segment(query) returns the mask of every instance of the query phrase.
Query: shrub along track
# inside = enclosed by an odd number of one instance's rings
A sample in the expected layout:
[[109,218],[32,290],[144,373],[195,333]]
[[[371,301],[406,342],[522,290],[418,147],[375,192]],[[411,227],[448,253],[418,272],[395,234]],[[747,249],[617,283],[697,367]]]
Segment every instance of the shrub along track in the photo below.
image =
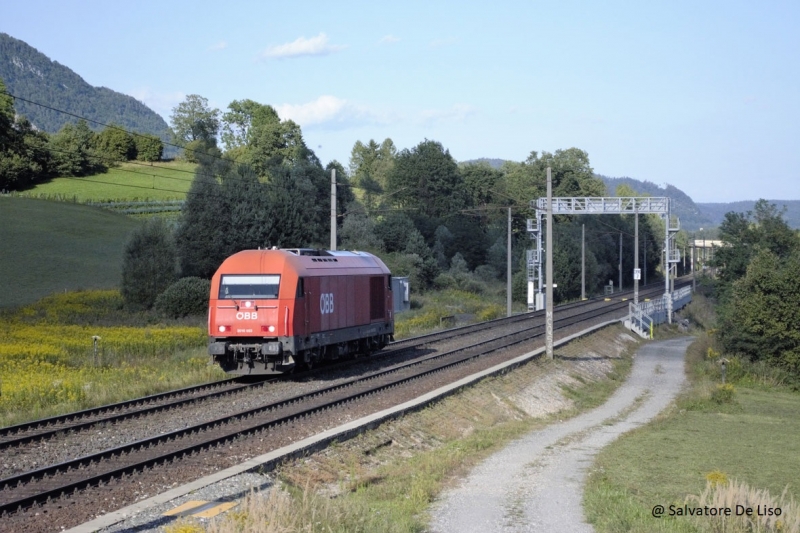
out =
[[[55,525],[68,527],[183,482],[193,479],[345,422],[402,402],[445,384],[533,349],[531,341],[542,338],[544,328],[541,318],[527,314],[512,328],[501,327],[501,320],[478,330],[462,328],[461,334],[469,333],[458,348],[431,353],[316,390],[179,430],[174,431],[11,477],[0,481],[0,510],[13,514],[3,516],[2,530],[10,526],[15,531],[52,529]],[[597,302],[557,309],[556,326],[561,336],[583,329],[594,323],[624,316],[628,302]],[[415,346],[453,339],[443,333],[404,341]]]

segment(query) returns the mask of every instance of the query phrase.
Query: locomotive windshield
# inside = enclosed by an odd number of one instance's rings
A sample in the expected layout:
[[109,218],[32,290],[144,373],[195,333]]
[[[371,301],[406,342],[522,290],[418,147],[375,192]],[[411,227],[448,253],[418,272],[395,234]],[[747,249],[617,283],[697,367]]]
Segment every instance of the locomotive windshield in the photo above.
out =
[[277,299],[280,280],[280,275],[223,275],[220,284],[219,299]]

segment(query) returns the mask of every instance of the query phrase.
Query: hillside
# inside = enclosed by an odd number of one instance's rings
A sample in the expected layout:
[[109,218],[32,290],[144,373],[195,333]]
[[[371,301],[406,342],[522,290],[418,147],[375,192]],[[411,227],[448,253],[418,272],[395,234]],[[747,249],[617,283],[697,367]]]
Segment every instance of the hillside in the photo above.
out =
[[491,167],[495,169],[500,169],[506,161],[502,159],[496,158],[477,158],[479,159],[468,160],[459,162],[459,164],[463,165],[478,164],[482,163],[487,164]]
[[[710,218],[713,225],[718,225],[723,221],[725,213],[733,211],[734,212],[743,213],[754,210],[755,201],[737,201],[739,202],[721,203],[700,203],[696,205]],[[780,209],[786,206],[786,211],[784,215],[784,219],[791,228],[800,229],[800,200],[768,200],[768,202],[775,205]]]
[[[0,32],[0,76],[12,94],[106,124],[115,123],[131,131],[154,134],[167,141],[169,127],[162,117],[134,98],[103,87],[93,87],[70,69],[49,58],[26,43]],[[16,99],[14,105],[17,113],[26,117],[38,129],[52,133],[57,132],[65,123],[78,121],[73,117]],[[103,129],[100,125],[89,123],[92,129]]]
[[711,226],[712,222],[708,215],[701,210],[687,194],[672,185],[661,187],[651,182],[638,180],[626,177],[618,178],[597,175],[606,185],[609,196],[615,195],[616,188],[620,185],[627,185],[639,194],[661,197],[666,196],[673,200],[672,207],[673,213],[679,217],[682,229],[691,230],[696,230],[703,226]]
[[141,223],[135,219],[100,209],[77,204],[0,196],[0,240],[5,251],[0,256],[0,309],[30,303],[54,292],[68,290],[118,287],[121,279],[121,267],[124,247],[129,235]]

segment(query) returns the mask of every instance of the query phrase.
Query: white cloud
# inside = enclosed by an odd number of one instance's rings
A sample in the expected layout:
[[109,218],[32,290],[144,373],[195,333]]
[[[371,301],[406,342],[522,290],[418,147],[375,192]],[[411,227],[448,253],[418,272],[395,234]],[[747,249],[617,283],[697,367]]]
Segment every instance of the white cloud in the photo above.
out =
[[281,119],[291,119],[304,127],[311,126],[317,126],[341,128],[369,123],[388,123],[389,119],[368,108],[331,95],[322,95],[315,100],[301,104],[283,104],[275,107]]
[[160,93],[154,91],[147,87],[130,91],[130,95],[142,102],[160,115],[168,122],[173,108],[186,99],[186,94],[178,91],[174,92]]
[[380,39],[379,43],[390,43],[388,44],[399,42],[401,39],[393,35],[389,34]]
[[301,37],[290,43],[268,47],[261,55],[265,58],[288,58],[304,56],[314,56],[325,55],[342,50],[347,47],[342,45],[333,45],[328,43],[328,36],[324,33],[320,33],[318,36],[308,39]]
[[473,106],[465,104],[454,104],[451,108],[445,109],[435,109],[425,110],[420,113],[420,118],[422,122],[427,123],[453,121],[460,122],[477,112],[477,108]]
[[311,102],[303,104],[285,104],[275,107],[279,115],[282,119],[290,119],[302,125],[309,125],[332,121],[340,118],[347,105],[346,101],[330,95],[324,95]]
[[223,40],[211,46],[206,50],[210,51],[216,51],[225,49],[228,45],[226,41]]

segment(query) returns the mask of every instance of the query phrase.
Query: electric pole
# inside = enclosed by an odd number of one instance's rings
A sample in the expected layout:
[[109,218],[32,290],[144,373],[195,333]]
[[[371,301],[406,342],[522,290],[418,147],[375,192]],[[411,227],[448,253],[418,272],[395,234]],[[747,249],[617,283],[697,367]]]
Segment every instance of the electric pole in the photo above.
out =
[[330,240],[330,250],[334,251],[337,249],[336,244],[337,240],[336,235],[336,170],[335,168],[331,170],[331,217]]
[[546,234],[546,308],[546,352],[547,358],[552,360],[554,358],[553,347],[553,246],[553,234],[552,230],[553,220],[552,195],[552,187],[551,168],[547,166],[547,195]]
[[582,252],[581,256],[582,260],[581,265],[581,300],[586,300],[585,289],[585,224],[582,224]]
[[508,209],[508,223],[507,246],[507,316],[510,317],[512,313],[512,270],[511,266],[512,260],[511,252],[512,238],[512,227],[511,206]]

